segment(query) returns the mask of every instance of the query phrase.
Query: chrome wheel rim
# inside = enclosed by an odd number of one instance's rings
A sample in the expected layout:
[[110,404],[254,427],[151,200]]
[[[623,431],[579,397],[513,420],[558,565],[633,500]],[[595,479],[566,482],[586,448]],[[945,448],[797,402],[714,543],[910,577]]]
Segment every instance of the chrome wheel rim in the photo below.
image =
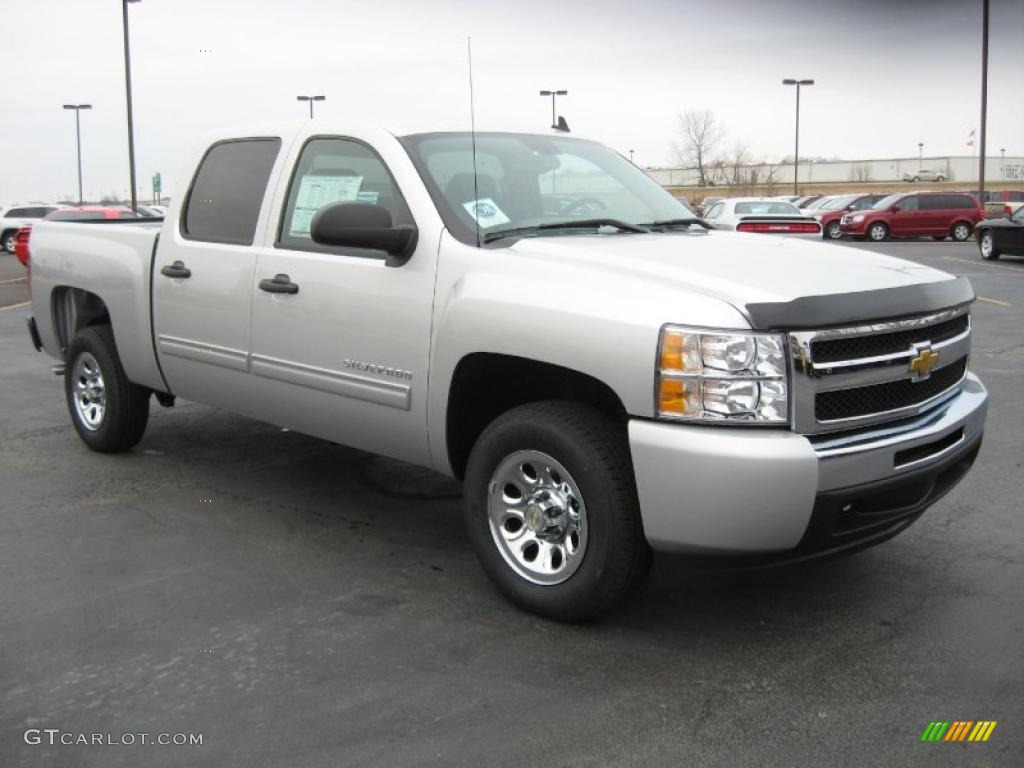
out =
[[102,425],[106,410],[106,393],[103,376],[95,357],[90,352],[82,352],[76,357],[72,372],[72,396],[76,413],[80,423],[90,431],[95,431]]
[[872,240],[879,241],[884,240],[886,231],[881,225],[873,225],[870,231],[870,235]]
[[828,230],[828,234],[831,239],[839,239],[842,233],[838,222],[834,222],[829,225]]
[[987,233],[982,237],[981,244],[981,249],[982,255],[986,257],[986,258],[991,256],[993,244],[991,235]]
[[4,250],[12,253],[15,251],[16,241],[16,235],[11,234],[13,235],[9,235],[3,239],[3,244]]
[[494,471],[488,489],[488,514],[490,530],[495,544],[506,563],[521,577],[535,584],[552,585],[563,582],[572,576],[581,564],[587,548],[588,529],[586,507],[578,486],[565,467],[548,454],[535,450],[523,450],[507,456]]
[[953,235],[956,239],[961,241],[966,240],[969,236],[970,232],[969,228],[965,225],[961,224],[956,226],[953,231]]

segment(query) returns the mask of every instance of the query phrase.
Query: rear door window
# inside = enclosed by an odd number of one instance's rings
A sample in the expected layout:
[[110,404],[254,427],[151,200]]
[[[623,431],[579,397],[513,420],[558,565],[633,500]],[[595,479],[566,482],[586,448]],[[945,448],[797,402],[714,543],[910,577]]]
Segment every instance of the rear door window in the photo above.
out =
[[949,201],[947,207],[959,209],[974,208],[978,207],[972,198],[966,195],[952,195],[948,196]]
[[928,195],[920,197],[920,210],[942,210],[950,207],[948,196],[944,195]]
[[269,177],[281,145],[280,138],[260,138],[225,141],[215,144],[209,149],[201,162],[189,192],[181,225],[181,234],[188,239],[244,245],[251,245],[254,240],[256,226]]

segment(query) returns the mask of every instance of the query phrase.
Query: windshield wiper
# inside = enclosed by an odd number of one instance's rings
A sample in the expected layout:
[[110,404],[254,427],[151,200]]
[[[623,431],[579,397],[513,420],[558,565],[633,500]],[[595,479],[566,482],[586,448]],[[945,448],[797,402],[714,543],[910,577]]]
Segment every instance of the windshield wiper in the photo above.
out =
[[714,229],[713,225],[703,219],[694,217],[688,218],[681,218],[656,221],[639,225],[648,228],[678,226],[696,224],[708,230]]
[[548,230],[586,228],[598,228],[604,226],[613,227],[623,232],[636,233],[645,233],[650,231],[646,227],[632,224],[611,218],[594,218],[586,219],[552,222],[536,225],[512,228],[486,233],[483,238],[483,243],[489,243],[499,239],[521,235],[535,234],[540,231]]

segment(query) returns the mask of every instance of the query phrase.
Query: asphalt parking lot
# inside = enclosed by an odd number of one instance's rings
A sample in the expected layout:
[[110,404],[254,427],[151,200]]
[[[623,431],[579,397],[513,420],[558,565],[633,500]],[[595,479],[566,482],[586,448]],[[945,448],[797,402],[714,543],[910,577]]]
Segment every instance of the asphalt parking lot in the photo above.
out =
[[[1024,258],[982,263],[973,244],[909,242],[857,244],[969,276],[977,293],[972,367],[991,390],[989,427],[978,463],[962,484],[897,539],[842,561],[763,572],[729,574],[694,572],[683,559],[661,557],[635,601],[597,624],[561,626],[523,613],[508,605],[487,582],[463,534],[457,488],[441,477],[198,405],[154,409],[146,437],[130,455],[106,456],[88,452],[70,425],[51,359],[33,351],[24,328],[26,285],[12,256],[0,253],[0,707],[0,766],[527,766],[1011,766],[1024,756],[1024,524],[1021,513],[1024,413],[1019,400],[1024,366]],[[79,733],[202,733],[202,746],[56,746],[25,744],[29,727]],[[931,720],[997,720],[999,725],[985,744],[920,743],[922,732]]]

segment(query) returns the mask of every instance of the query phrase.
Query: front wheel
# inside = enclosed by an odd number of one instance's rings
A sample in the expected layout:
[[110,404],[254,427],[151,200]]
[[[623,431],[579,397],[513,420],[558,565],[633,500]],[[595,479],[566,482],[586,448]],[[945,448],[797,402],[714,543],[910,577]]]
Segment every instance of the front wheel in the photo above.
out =
[[839,221],[834,221],[829,223],[825,231],[825,236],[827,239],[838,240],[843,237]]
[[118,356],[111,327],[107,325],[85,327],[76,335],[67,351],[65,377],[65,394],[72,421],[80,437],[92,450],[105,453],[125,451],[137,444],[144,434],[148,420],[150,391],[130,382],[126,376]]
[[966,222],[956,222],[951,229],[951,234],[954,240],[958,242],[964,242],[968,240],[972,233],[972,228],[970,224]]
[[596,618],[625,597],[638,585],[650,566],[651,554],[643,533],[626,436],[623,427],[590,407],[568,402],[550,401],[519,406],[501,415],[485,429],[472,450],[466,473],[465,513],[468,532],[484,570],[501,592],[520,607],[552,619],[574,621]]
[[988,260],[998,260],[1001,254],[995,245],[994,238],[990,230],[984,230],[981,234],[979,241],[979,250],[983,259]]
[[884,223],[876,222],[871,224],[868,230],[868,238],[874,242],[880,242],[885,240],[888,235],[888,228]]

